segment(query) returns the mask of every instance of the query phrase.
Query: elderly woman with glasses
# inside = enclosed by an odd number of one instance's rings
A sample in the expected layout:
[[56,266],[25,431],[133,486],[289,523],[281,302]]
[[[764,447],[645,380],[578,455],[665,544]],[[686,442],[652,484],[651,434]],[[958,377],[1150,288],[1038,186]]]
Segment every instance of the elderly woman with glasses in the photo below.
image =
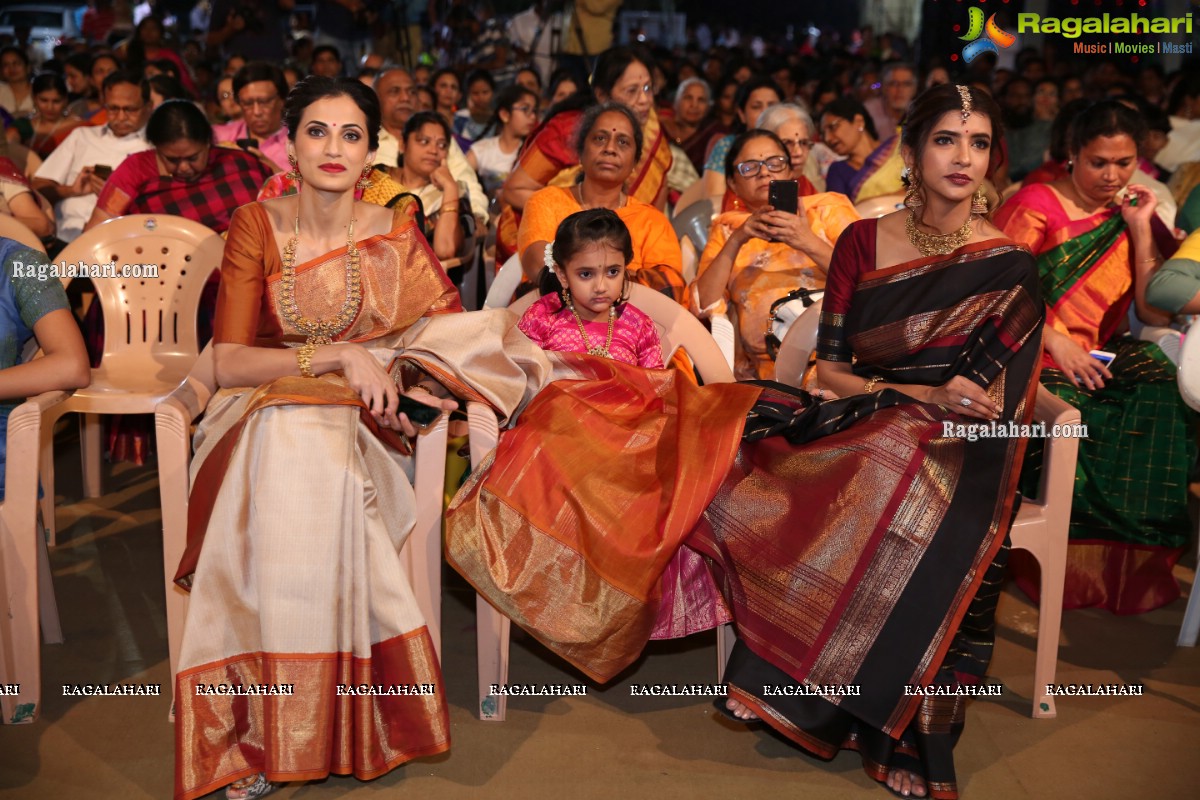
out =
[[[701,318],[726,313],[731,302],[736,309],[738,334],[735,352],[735,376],[739,379],[774,378],[774,363],[766,348],[765,333],[772,303],[797,288],[823,289],[834,242],[858,216],[845,197],[834,192],[803,195],[798,214],[775,209],[767,202],[771,181],[797,177],[792,156],[779,135],[768,130],[754,129],[737,136],[729,150],[725,167],[727,186],[741,207],[715,216],[706,246],[701,256],[697,277],[690,287],[690,307]],[[779,129],[792,138],[794,151],[804,150],[809,140],[797,126],[783,126]]]
[[901,175],[904,166],[900,156],[898,135],[890,135],[880,139],[871,116],[861,104],[851,98],[839,98],[826,106],[821,115],[821,132],[824,142],[838,155],[846,158],[831,165],[827,174],[827,189],[845,194],[856,204],[871,198],[904,191]]

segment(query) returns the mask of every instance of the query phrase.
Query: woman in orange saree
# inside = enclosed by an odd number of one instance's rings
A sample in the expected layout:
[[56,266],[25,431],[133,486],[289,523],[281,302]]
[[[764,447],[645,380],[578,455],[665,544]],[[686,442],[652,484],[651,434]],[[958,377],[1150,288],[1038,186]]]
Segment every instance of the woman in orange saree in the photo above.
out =
[[[416,520],[407,440],[416,430],[397,410],[399,372],[391,366],[404,337],[424,325],[423,317],[461,310],[457,294],[408,214],[353,200],[353,189],[377,143],[380,111],[373,91],[354,81],[311,78],[298,85],[288,99],[289,146],[304,184],[299,195],[243,206],[233,216],[226,245],[214,336],[214,370],[219,387],[196,434],[187,549],[176,580],[192,590],[176,686],[176,798],[190,800],[225,785],[230,799],[262,797],[283,781],[320,779],[336,772],[370,780],[411,759],[449,748],[449,727],[437,658],[398,555]],[[410,370],[402,382],[414,397],[444,408],[447,404],[419,391],[446,394],[434,381]],[[398,694],[346,694],[339,686],[399,687]]]
[[737,200],[738,208],[716,215],[712,221],[708,241],[700,258],[697,278],[688,289],[690,310],[703,319],[725,314],[731,304],[736,311],[738,331],[735,350],[734,374],[737,379],[772,379],[775,365],[765,339],[773,304],[796,289],[823,290],[833,245],[849,225],[860,218],[844,195],[830,192],[802,196],[799,215],[771,209],[768,204],[770,182],[799,174],[789,167],[789,151],[777,135],[764,129],[753,129],[735,137],[725,162],[727,188]]
[[[1145,122],[1118,102],[1095,103],[1074,118],[1068,133],[1070,172],[1050,184],[1026,185],[1001,207],[996,220],[1009,236],[1027,246],[1036,256],[1047,306],[1046,352],[1041,380],[1047,389],[1078,408],[1089,435],[1080,442],[1064,589],[1065,608],[1102,607],[1119,614],[1142,613],[1174,601],[1181,593],[1171,571],[1192,536],[1187,512],[1189,473],[1195,461],[1195,419],[1178,394],[1175,366],[1156,344],[1124,336],[1131,307],[1146,324],[1167,325],[1170,316],[1145,302],[1146,285],[1178,245],[1154,215],[1154,194],[1133,184],[1123,200],[1116,197],[1133,175]],[[1037,566],[1023,553],[1013,559],[1013,569],[1024,592],[1037,598]],[[1026,486],[1037,487],[1037,448],[1032,448]],[[1095,349],[1116,354],[1107,367],[1088,354]]]
[[541,188],[551,185],[569,187],[578,180],[579,153],[574,148],[575,133],[584,108],[594,102],[614,101],[630,107],[641,124],[644,146],[626,185],[627,194],[644,203],[660,207],[665,198],[666,180],[672,161],[669,141],[653,107],[653,93],[649,58],[630,48],[616,47],[598,56],[591,83],[591,92],[581,91],[551,109],[546,119],[524,142],[516,164],[501,190],[501,198],[508,204],[499,218],[497,232],[497,264],[501,263],[516,252],[522,212],[530,197]]
[[685,285],[682,273],[682,255],[677,238],[666,216],[656,208],[625,193],[626,180],[642,152],[643,144],[635,115],[626,106],[610,102],[591,107],[584,112],[575,138],[582,169],[582,181],[570,187],[549,186],[535,193],[527,205],[519,233],[519,253],[526,278],[535,282],[544,266],[544,254],[553,241],[559,224],[572,214],[587,208],[607,208],[614,211],[628,227],[633,240],[633,259],[627,268],[631,280],[682,301]]

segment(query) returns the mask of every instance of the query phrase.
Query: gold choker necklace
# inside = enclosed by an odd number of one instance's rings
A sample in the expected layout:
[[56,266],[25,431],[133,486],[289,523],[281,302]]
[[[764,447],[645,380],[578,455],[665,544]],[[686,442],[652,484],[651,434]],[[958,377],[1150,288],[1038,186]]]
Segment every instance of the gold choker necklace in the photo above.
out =
[[615,306],[610,306],[608,318],[608,324],[605,344],[601,347],[592,347],[585,330],[584,324],[572,301],[568,299],[567,306],[574,316],[587,354],[611,359],[610,348],[613,339],[616,313]]
[[931,234],[921,231],[917,228],[915,212],[910,209],[906,219],[906,231],[909,241],[923,256],[948,255],[965,245],[972,235],[973,214],[969,214],[967,220],[960,229],[947,234]]
[[351,323],[358,312],[361,298],[361,284],[358,253],[353,235],[355,220],[352,216],[347,234],[346,297],[340,312],[329,322],[302,317],[295,296],[295,253],[298,245],[299,227],[299,213],[297,212],[293,235],[285,245],[282,256],[281,299],[280,306],[284,319],[297,330],[306,335],[306,345],[330,344],[333,336],[341,332]]

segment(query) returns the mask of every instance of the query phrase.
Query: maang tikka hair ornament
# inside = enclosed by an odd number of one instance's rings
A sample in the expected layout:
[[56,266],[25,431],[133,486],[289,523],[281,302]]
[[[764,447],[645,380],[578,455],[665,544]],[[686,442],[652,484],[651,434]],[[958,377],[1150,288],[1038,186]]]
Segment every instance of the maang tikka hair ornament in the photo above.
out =
[[962,122],[966,123],[972,112],[972,101],[969,87],[962,85],[955,85],[960,95],[962,103],[962,110],[961,114]]

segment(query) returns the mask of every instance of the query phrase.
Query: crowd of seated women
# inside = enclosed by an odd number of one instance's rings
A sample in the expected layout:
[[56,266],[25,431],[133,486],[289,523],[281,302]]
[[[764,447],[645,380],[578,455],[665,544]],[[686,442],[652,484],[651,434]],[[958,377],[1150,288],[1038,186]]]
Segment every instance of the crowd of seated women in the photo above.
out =
[[[720,710],[741,721],[757,717],[824,759],[853,741],[868,773],[902,795],[956,797],[952,748],[965,720],[961,709],[902,696],[905,682],[950,686],[981,679],[995,603],[1017,491],[1036,488],[1040,448],[1017,440],[969,444],[930,436],[946,420],[1028,420],[1036,382],[1080,408],[1090,438],[1081,442],[1066,579],[1066,604],[1139,614],[1179,597],[1172,570],[1188,542],[1187,500],[1197,421],[1178,396],[1175,366],[1157,345],[1130,337],[1130,322],[1167,327],[1200,310],[1200,243],[1184,239],[1196,197],[1200,77],[1141,70],[1136,87],[1108,71],[1049,78],[1037,54],[1021,53],[1017,69],[953,75],[940,65],[860,62],[856,70],[781,54],[777,62],[611,47],[595,58],[591,76],[518,70],[510,87],[474,72],[463,87],[458,67],[405,69],[382,58],[356,78],[333,77],[345,62],[335,48],[297,49],[284,68],[227,51],[218,71],[147,16],[119,47],[65,50],[35,77],[21,48],[0,51],[7,142],[0,156],[0,208],[54,247],[116,216],[175,213],[227,235],[212,339],[218,391],[197,434],[194,488],[204,500],[178,579],[193,592],[179,676],[177,796],[192,798],[225,786],[235,800],[336,772],[366,779],[450,746],[442,695],[404,699],[264,698],[239,707],[188,690],[230,676],[243,681],[440,683],[440,668],[397,556],[415,522],[410,444],[421,428],[400,407],[400,395],[444,411],[482,396],[510,428],[486,467],[470,476],[446,522],[451,560],[492,602],[587,674],[605,680],[632,661],[651,634],[662,576],[681,548],[704,555],[724,593],[707,625],[733,616],[740,638],[729,667],[730,699]],[[608,357],[615,329],[642,319],[628,301],[628,282],[663,293],[702,319],[736,315],[735,376],[744,381],[775,378],[765,334],[772,304],[797,288],[825,292],[814,378],[804,391],[753,383],[697,387],[692,376]],[[82,386],[81,346],[60,290],[17,282],[8,266],[33,254],[3,240],[0,406],[42,390]],[[471,217],[494,232],[496,265],[513,256],[562,335],[534,344],[506,313],[467,315],[443,262],[462,257]],[[696,275],[687,275],[669,214],[685,211],[683,200],[708,200],[714,211]],[[875,687],[863,702],[768,701],[762,685],[839,682]],[[579,492],[577,514],[545,516],[545,485],[568,491],[584,486],[631,487],[631,492]],[[269,718],[319,718],[329,733],[298,748]],[[552,562],[567,576],[552,599],[514,587]],[[1011,142],[1042,143],[1045,163],[1013,180]],[[795,181],[797,212],[771,205],[771,182]],[[575,450],[553,446],[563,419],[591,433]],[[34,335],[46,357],[21,365],[16,356]],[[864,202],[894,197],[894,213],[864,215]],[[1035,593],[1030,563],[1011,563],[1024,591]],[[618,541],[625,529],[654,531],[634,548]],[[1144,103],[1168,121],[1150,131]],[[885,436],[895,461],[872,457]],[[674,186],[683,165],[693,185]]]

